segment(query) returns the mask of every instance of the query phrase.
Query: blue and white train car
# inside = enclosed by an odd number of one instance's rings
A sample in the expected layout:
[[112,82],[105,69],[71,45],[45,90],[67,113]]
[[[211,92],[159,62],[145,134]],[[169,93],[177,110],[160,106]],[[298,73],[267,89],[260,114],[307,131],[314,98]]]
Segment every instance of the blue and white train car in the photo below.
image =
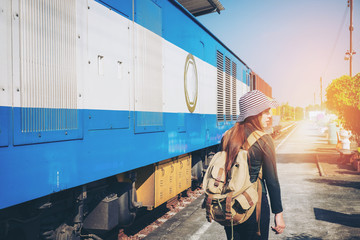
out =
[[237,99],[249,89],[251,69],[175,0],[1,0],[0,6],[0,239],[33,239],[37,238],[62,239],[80,239],[80,231],[107,231],[118,225],[129,225],[135,216],[135,209],[142,206],[150,208],[158,206],[189,187],[192,179],[201,179],[202,164],[220,141],[223,133],[234,124],[238,112]]

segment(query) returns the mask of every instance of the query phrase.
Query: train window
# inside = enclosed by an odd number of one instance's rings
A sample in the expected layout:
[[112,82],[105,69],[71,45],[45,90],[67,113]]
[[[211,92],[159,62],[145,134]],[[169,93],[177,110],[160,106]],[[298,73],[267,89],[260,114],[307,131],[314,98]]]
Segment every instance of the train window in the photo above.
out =
[[235,62],[232,62],[232,114],[232,120],[237,120],[237,100],[236,102],[237,97],[236,95],[237,91],[236,86],[237,88],[237,66]]
[[223,55],[221,52],[217,51],[217,121],[220,122],[224,121],[224,89],[223,70]]
[[231,74],[231,62],[229,58],[227,57],[225,57],[225,115],[226,121],[231,121],[231,82],[230,78]]

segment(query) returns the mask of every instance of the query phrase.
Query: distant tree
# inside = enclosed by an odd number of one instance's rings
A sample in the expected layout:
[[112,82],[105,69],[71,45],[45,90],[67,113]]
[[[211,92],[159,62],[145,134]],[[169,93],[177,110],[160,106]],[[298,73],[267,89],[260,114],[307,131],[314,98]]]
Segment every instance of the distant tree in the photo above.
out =
[[280,105],[280,112],[281,120],[286,121],[294,120],[294,107],[291,106],[287,103]]
[[308,105],[305,109],[306,112],[313,111],[320,111],[321,109],[320,105],[318,104],[314,105]]
[[321,109],[320,105],[316,104],[317,105],[308,105],[305,109],[306,118],[309,118],[309,112],[316,111],[321,111]]
[[304,109],[300,107],[296,107],[295,110],[295,120],[303,120],[304,118]]
[[326,105],[327,109],[337,114],[344,126],[347,130],[351,130],[353,135],[355,135],[356,141],[360,143],[360,83],[360,73],[359,73],[351,79],[349,76],[343,76],[339,78],[332,81],[330,85],[326,89],[326,99],[327,97]]

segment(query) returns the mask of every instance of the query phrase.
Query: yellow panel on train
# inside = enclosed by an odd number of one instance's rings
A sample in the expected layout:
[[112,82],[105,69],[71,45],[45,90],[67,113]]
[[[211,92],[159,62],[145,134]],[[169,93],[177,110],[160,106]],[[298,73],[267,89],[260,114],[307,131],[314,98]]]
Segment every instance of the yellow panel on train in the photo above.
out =
[[179,157],[176,162],[177,178],[177,187],[176,191],[179,193],[185,190],[190,187],[191,187],[191,157],[190,155],[187,155]]
[[159,206],[191,186],[191,155],[184,155],[177,158],[167,160],[155,165],[150,165],[137,170],[137,178],[136,182],[137,200],[144,206],[150,208]]
[[171,195],[175,196],[174,191],[176,182],[174,177],[175,169],[173,161],[162,163],[161,163],[155,167],[155,207],[159,206],[160,205],[165,202],[173,196]]

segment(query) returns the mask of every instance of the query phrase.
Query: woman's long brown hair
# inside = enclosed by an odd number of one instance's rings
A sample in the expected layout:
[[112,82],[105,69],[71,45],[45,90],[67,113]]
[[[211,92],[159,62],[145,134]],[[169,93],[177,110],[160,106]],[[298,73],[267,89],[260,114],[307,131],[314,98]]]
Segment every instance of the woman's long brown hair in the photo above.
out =
[[234,164],[238,153],[240,149],[243,145],[246,140],[245,132],[245,128],[254,128],[252,129],[263,131],[260,121],[260,118],[262,114],[261,112],[260,114],[246,118],[244,122],[239,123],[237,122],[232,128],[228,130],[224,136],[222,146],[222,150],[226,152],[225,175],[228,180],[228,174],[231,168]]

